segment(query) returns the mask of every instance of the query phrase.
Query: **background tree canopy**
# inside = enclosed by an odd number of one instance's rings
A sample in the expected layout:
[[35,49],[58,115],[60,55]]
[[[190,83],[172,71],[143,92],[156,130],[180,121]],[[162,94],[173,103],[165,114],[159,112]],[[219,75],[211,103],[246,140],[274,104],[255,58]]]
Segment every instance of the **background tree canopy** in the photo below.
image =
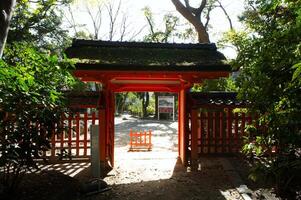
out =
[[7,40],[8,45],[14,42],[18,42],[25,41],[41,48],[54,51],[52,50],[62,51],[67,42],[69,37],[67,31],[62,28],[62,12],[63,7],[70,3],[72,0],[49,0],[37,1],[21,0],[17,0],[13,16],[11,20],[10,28]]

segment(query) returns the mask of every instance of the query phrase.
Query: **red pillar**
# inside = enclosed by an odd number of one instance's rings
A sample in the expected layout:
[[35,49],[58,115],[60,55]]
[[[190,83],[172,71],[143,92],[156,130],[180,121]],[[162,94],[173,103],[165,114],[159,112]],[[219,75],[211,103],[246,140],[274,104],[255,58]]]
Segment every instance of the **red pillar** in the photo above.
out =
[[107,94],[108,92],[104,87],[103,90],[101,93],[101,99],[98,116],[99,124],[99,149],[100,161],[103,163],[107,162],[106,161],[106,144],[107,126],[107,115],[106,111],[107,107]]
[[186,165],[187,163],[187,138],[186,127],[188,119],[187,121],[186,118],[186,91],[189,89],[183,85],[182,84],[179,94],[179,100],[178,104],[179,108],[179,116],[178,114],[179,120],[178,119],[179,125],[179,131],[178,129],[179,135],[179,155],[183,164]]

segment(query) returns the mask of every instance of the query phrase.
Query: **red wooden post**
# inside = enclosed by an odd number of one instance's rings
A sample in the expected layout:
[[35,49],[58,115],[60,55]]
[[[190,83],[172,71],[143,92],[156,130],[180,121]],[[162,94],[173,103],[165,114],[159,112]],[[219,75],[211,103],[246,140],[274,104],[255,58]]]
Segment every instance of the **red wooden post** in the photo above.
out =
[[219,121],[220,119],[219,124],[219,130],[220,128],[219,132],[220,130],[219,139],[220,150],[223,154],[224,151],[224,148],[223,137],[224,139],[223,134],[223,127],[224,129],[223,122],[224,124],[223,115],[223,111],[222,113],[221,111],[219,117],[220,117]]
[[197,161],[198,157],[198,126],[199,128],[198,119],[198,110],[196,109],[192,109],[191,120],[191,159],[193,163]]
[[212,142],[214,145],[214,153],[218,152],[217,151],[217,147],[216,136],[216,123],[217,119],[216,119],[217,117],[216,112],[211,113],[213,114],[212,121],[212,136],[213,134]]
[[146,130],[144,130],[144,145],[146,145]]
[[245,113],[242,113],[241,126],[240,142],[240,146],[241,148],[242,140],[243,135],[244,136],[245,122],[246,118],[245,120]]
[[151,149],[152,145],[151,136],[152,138],[152,130],[150,128],[149,133],[149,149]]
[[227,148],[227,152],[230,153],[231,151],[231,140],[232,136],[231,138],[232,132],[232,111],[229,107],[227,110],[227,133],[226,140]]
[[211,143],[210,136],[211,138],[210,129],[210,119],[211,121],[210,116],[210,112],[207,111],[207,127],[206,142],[207,149],[206,153],[210,153]]
[[87,156],[87,136],[88,134],[87,129],[88,115],[85,111],[84,116],[84,156]]
[[180,158],[182,154],[181,151],[181,140],[182,136],[181,127],[181,121],[180,123],[181,119],[180,116],[182,115],[181,112],[181,106],[179,105],[183,104],[181,102],[180,94],[181,94],[179,91],[178,96],[178,155]]
[[204,133],[203,128],[203,113],[201,110],[200,115],[200,153],[202,154],[203,153],[204,141],[203,137]]
[[[62,150],[64,147],[64,138],[65,132],[63,129],[60,134],[60,145],[59,149]],[[64,117],[62,123],[64,124]],[[62,153],[61,151],[60,153]],[[69,129],[69,126],[68,127]]]
[[[71,113],[68,113],[68,118],[64,118],[62,121],[62,124],[64,124],[64,121],[67,120],[68,120],[68,130],[67,134],[68,138],[68,151],[69,155],[72,155],[72,147],[71,149],[72,145],[72,118]],[[65,131],[62,131],[62,138],[65,133]]]
[[79,156],[79,144],[80,130],[80,124],[79,120],[80,116],[79,112],[77,112],[76,117],[76,155]]
[[51,156],[50,154],[51,159],[54,159],[55,155],[55,144],[56,146],[55,141],[56,130],[54,130],[58,127],[55,127],[59,125],[57,124],[53,124],[53,128],[51,138]]
[[142,141],[142,134],[143,134],[142,130],[140,130],[139,135],[139,141],[141,147]]
[[234,146],[235,152],[238,152],[238,114],[236,111],[235,116],[235,124],[234,129],[235,127],[235,132],[234,139],[235,137],[234,141],[234,145],[235,147]]

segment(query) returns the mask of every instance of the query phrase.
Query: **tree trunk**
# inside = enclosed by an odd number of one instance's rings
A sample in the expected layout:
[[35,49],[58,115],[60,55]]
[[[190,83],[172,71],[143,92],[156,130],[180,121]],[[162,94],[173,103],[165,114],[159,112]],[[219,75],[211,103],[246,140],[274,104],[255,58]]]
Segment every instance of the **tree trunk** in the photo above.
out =
[[143,118],[147,117],[148,116],[147,109],[147,108],[149,104],[149,93],[147,92],[146,91],[143,95],[142,104],[142,108],[143,106],[142,110],[143,114]]
[[205,27],[201,21],[200,17],[201,15],[201,13],[206,3],[207,2],[203,0],[202,3],[203,5],[199,6],[201,7],[197,9],[194,9],[198,11],[195,13],[194,13],[191,7],[186,7],[179,1],[181,0],[171,0],[172,2],[175,6],[177,11],[191,23],[194,27],[198,35],[198,41],[201,43],[210,43],[209,36]]
[[155,112],[154,119],[157,119],[158,117],[158,99],[159,93],[157,92],[153,93],[155,94]]
[[0,41],[0,58],[2,58],[3,51],[6,41],[8,33],[9,28],[9,24],[12,16],[13,10],[15,4],[15,0],[1,0],[0,3]]

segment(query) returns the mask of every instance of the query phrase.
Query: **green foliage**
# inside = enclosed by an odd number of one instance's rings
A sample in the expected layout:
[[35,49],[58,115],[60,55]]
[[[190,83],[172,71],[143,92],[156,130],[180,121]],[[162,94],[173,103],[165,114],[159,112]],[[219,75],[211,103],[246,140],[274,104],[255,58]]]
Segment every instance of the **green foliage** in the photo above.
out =
[[52,56],[40,53],[37,49],[26,43],[21,43],[7,46],[4,59],[0,61],[0,160],[0,168],[4,170],[4,174],[1,180],[0,184],[3,184],[6,190],[14,191],[20,180],[20,174],[25,173],[26,171],[36,167],[35,159],[41,158],[42,152],[50,147],[48,139],[52,136],[54,129],[54,124],[60,120],[62,112],[64,112],[64,101],[62,91],[70,88],[74,81],[72,76],[69,72],[71,65],[68,60],[61,60],[56,56]]
[[200,92],[217,91],[227,91],[231,92],[239,90],[238,89],[235,84],[235,82],[233,78],[231,77],[227,78],[223,78],[208,80],[204,80],[204,82],[200,84],[195,84],[192,89],[192,91],[196,92]]
[[[241,69],[241,73],[237,79],[240,98],[252,101],[252,109],[260,114],[258,122],[260,128],[250,131],[245,141],[244,152],[258,161],[256,169],[253,172],[260,172],[264,174],[275,183],[279,193],[284,192],[293,191],[298,184],[299,176],[301,169],[300,163],[301,157],[300,153],[301,143],[301,79],[300,75],[301,57],[301,1],[283,1],[279,0],[271,1],[248,1],[248,5],[241,19],[247,29],[243,32],[229,32],[225,40],[230,42],[235,46],[238,51],[237,59],[232,63],[235,67]],[[252,175],[253,179],[257,173],[253,173]]]
[[59,52],[63,49],[62,47],[67,45],[70,41],[67,31],[62,29],[62,9],[64,5],[68,4],[72,0],[49,0],[37,1],[21,0],[17,0],[17,2],[12,19],[10,25],[10,29],[7,40],[8,44],[12,44],[14,42],[21,42],[23,41],[28,42],[47,50],[55,50]]

